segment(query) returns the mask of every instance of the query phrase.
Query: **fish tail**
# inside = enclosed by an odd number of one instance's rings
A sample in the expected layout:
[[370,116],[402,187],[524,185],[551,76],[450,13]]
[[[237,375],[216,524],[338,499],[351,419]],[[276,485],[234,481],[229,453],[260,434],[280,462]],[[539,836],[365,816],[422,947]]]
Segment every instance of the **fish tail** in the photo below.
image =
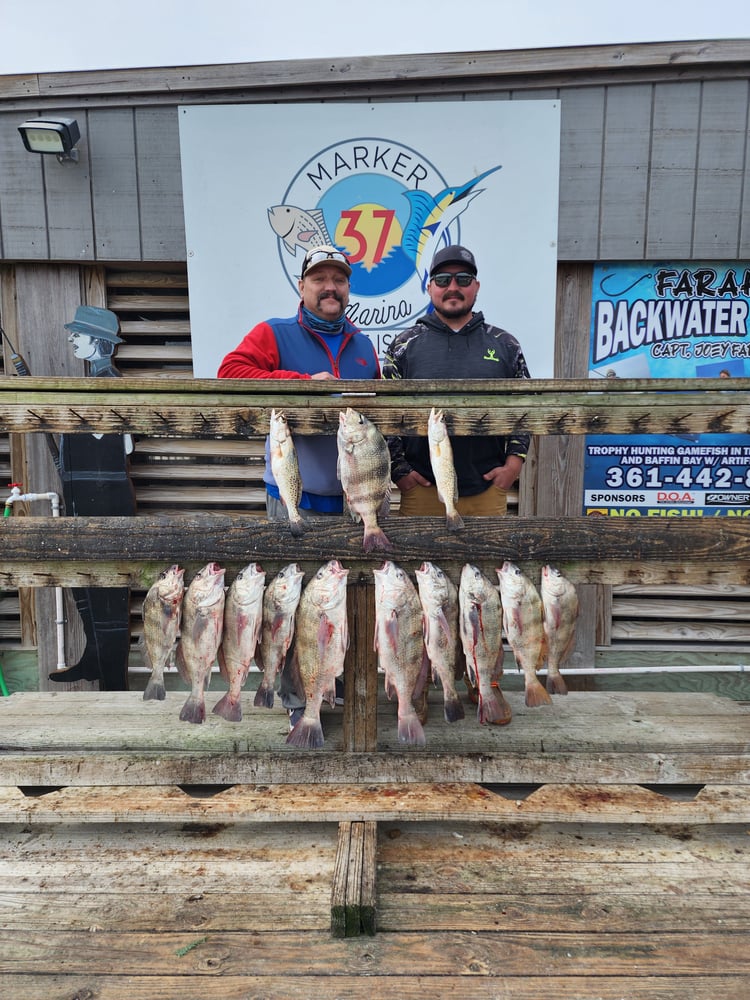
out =
[[413,711],[403,717],[399,716],[398,721],[398,742],[407,744],[423,746],[426,742],[425,731],[415,711]]
[[231,722],[240,722],[242,719],[242,714],[241,701],[231,696],[230,692],[227,692],[216,704],[213,708],[212,712]]
[[525,696],[525,703],[527,707],[539,707],[547,704],[551,704],[552,700],[549,693],[547,692],[537,678],[526,683]]
[[150,678],[143,693],[143,701],[156,700],[163,701],[166,697],[166,692],[164,682]]
[[179,720],[199,724],[203,723],[205,719],[205,703],[204,698],[191,694],[186,701],[180,713]]
[[254,699],[254,706],[257,707],[272,708],[274,704],[274,691],[273,687],[268,686],[261,682],[256,692]]
[[507,725],[512,720],[512,713],[509,704],[498,689],[497,693],[493,690],[486,697],[480,690],[477,714],[479,723],[483,725],[487,723],[498,725]]
[[363,545],[364,552],[367,553],[374,551],[390,551],[393,547],[391,543],[380,526],[376,525],[372,528],[366,527],[364,532]]
[[444,715],[445,721],[450,723],[458,721],[465,717],[465,713],[463,705],[458,695],[457,694],[447,696],[444,701]]
[[296,538],[301,537],[304,533],[305,529],[304,520],[300,517],[292,518],[290,514],[289,520],[290,534]]
[[454,511],[446,514],[446,524],[449,531],[455,531],[463,529],[465,525],[464,521],[458,511]]
[[324,742],[324,737],[321,723],[319,718],[308,718],[304,714],[288,735],[286,739],[286,743],[304,749],[316,749],[322,746]]
[[556,674],[548,673],[546,681],[546,688],[549,693],[555,695],[567,695],[568,691],[565,681],[561,674],[557,673]]

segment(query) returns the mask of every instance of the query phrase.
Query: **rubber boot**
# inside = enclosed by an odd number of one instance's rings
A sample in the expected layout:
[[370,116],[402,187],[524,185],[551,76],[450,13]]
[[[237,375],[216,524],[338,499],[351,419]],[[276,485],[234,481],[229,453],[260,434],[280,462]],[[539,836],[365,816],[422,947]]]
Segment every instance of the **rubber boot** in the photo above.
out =
[[85,638],[85,648],[77,663],[65,669],[55,671],[48,676],[54,683],[69,683],[82,680],[99,681],[99,689],[109,691],[128,690],[128,661],[130,645],[129,588],[74,588],[72,592],[82,622]]

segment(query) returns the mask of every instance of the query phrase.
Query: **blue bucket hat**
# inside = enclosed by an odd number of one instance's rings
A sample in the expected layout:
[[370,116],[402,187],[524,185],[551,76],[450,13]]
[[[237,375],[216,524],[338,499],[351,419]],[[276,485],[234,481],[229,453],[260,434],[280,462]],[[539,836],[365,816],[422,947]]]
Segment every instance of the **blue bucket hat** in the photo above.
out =
[[116,344],[123,343],[122,339],[118,336],[119,324],[118,317],[112,311],[102,308],[87,306],[79,306],[76,310],[74,320],[70,323],[64,325],[65,329]]

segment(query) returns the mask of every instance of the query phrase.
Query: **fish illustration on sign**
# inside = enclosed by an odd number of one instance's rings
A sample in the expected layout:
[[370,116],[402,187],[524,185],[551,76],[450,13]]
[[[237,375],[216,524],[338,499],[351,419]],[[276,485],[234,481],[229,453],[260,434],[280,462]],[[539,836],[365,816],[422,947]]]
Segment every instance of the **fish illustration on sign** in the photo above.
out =
[[321,210],[317,209],[306,210],[292,205],[277,205],[267,209],[269,223],[274,232],[282,241],[287,251],[295,256],[299,246],[305,254],[311,247],[322,245],[333,245]]
[[411,213],[402,238],[402,250],[413,260],[424,291],[428,282],[430,262],[451,225],[466,209],[473,199],[485,190],[476,186],[486,177],[502,168],[498,165],[484,172],[477,177],[459,186],[445,188],[434,196],[425,191],[415,190],[402,192],[410,203]]

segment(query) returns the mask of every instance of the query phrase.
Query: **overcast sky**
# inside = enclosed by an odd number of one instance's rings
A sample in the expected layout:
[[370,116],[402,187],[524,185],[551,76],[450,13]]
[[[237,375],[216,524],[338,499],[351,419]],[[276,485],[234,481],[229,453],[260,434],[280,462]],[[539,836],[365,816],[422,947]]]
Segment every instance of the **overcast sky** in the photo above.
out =
[[0,75],[73,70],[232,63],[305,58],[529,48],[616,43],[750,37],[750,2],[746,0],[629,0],[621,5],[601,0],[389,0],[316,3],[309,0],[130,0],[122,5],[102,0],[0,0]]

